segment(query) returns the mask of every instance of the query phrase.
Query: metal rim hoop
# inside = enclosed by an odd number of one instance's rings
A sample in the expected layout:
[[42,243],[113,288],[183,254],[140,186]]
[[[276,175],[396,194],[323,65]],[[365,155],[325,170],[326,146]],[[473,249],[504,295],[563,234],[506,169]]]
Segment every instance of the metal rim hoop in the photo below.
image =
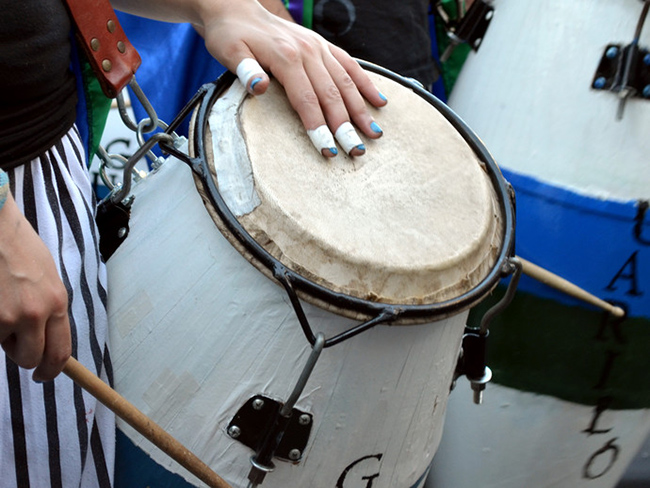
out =
[[514,207],[514,194],[489,152],[467,125],[446,105],[414,82],[385,69],[367,62],[358,61],[363,68],[388,78],[408,88],[431,104],[459,133],[485,166],[491,182],[497,194],[502,215],[503,241],[495,264],[486,277],[472,289],[452,299],[437,303],[423,305],[399,304],[388,304],[371,301],[332,291],[310,280],[288,268],[256,242],[236,218],[225,202],[210,172],[205,147],[205,135],[208,130],[208,116],[214,103],[236,78],[232,73],[227,72],[216,81],[203,87],[195,116],[193,139],[194,156],[192,160],[193,169],[199,178],[214,209],[226,228],[232,235],[257,262],[269,270],[272,274],[289,293],[293,302],[292,290],[298,291],[339,308],[359,313],[376,321],[392,323],[400,321],[419,322],[434,321],[462,311],[480,302],[498,283],[503,276],[509,274],[508,260],[514,255],[515,216]]

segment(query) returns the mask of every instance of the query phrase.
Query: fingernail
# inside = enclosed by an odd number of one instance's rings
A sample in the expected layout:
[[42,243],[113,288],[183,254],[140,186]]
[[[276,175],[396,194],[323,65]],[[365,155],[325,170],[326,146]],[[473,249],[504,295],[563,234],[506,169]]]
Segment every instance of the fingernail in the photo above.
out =
[[333,157],[337,155],[339,153],[338,152],[337,148],[333,147],[329,147],[331,148],[323,148],[321,152],[323,156],[328,157]]
[[263,80],[262,79],[261,77],[257,77],[251,82],[250,86],[250,90],[253,91],[257,83],[258,83]]
[[356,146],[348,153],[352,156],[360,156],[366,153],[366,148],[364,144],[360,144]]
[[378,92],[380,97],[383,101],[387,101],[387,99],[383,93],[379,92]]
[[372,130],[376,133],[383,133],[383,131],[379,125],[375,122],[373,121],[370,126]]

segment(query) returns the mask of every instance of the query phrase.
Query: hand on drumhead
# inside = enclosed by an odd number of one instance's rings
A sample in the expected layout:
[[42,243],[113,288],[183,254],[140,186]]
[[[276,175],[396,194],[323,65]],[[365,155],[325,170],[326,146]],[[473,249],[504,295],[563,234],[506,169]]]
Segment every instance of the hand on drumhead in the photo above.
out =
[[334,136],[344,151],[354,156],[365,154],[365,147],[351,122],[369,138],[375,139],[383,135],[380,127],[373,119],[365,103],[364,98],[377,108],[387,104],[386,98],[376,88],[362,68],[345,52],[326,41],[316,33],[270,14],[256,2],[252,4],[241,2],[238,9],[205,24],[199,29],[205,37],[207,48],[220,62],[237,74],[250,93],[258,95],[264,93],[269,83],[268,70],[284,87],[291,104],[300,117],[315,147],[325,156],[332,157],[338,153],[334,140]]
[[67,293],[58,273],[53,259],[48,249],[22,214],[10,195],[0,211],[0,289],[0,343],[7,356],[20,366],[27,369],[36,368],[33,373],[34,380],[45,381],[52,379],[60,373],[71,353],[71,343]]

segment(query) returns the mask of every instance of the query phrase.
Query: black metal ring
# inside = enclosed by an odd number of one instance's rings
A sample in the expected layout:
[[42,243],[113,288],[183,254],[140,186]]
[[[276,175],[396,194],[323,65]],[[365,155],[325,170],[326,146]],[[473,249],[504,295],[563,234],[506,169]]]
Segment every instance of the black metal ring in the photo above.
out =
[[[381,316],[390,317],[389,322],[410,321],[431,321],[460,312],[480,302],[498,283],[502,277],[502,271],[509,257],[514,255],[515,216],[509,186],[492,157],[480,140],[469,128],[447,105],[412,81],[385,69],[367,62],[359,61],[360,65],[365,69],[390,79],[410,89],[437,109],[459,133],[485,165],[494,188],[498,195],[503,218],[503,242],[496,262],[488,275],[472,289],[455,298],[441,302],[423,305],[404,304],[400,305],[375,302],[332,291],[306,278],[292,270],[286,268],[287,278],[295,289],[338,308],[353,311],[375,319]],[[192,160],[192,164],[215,210],[228,230],[254,258],[272,273],[278,266],[287,268],[254,240],[233,214],[223,199],[209,169],[204,143],[209,113],[217,99],[237,78],[228,71],[216,81],[202,87],[202,98],[196,115],[193,140],[195,156]]]

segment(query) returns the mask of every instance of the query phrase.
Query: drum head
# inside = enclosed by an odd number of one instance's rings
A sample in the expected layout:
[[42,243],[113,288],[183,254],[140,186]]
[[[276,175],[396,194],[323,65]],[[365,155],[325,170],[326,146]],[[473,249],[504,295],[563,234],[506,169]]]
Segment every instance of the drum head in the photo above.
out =
[[[314,149],[299,118],[289,104],[282,87],[274,80],[264,96],[251,97],[237,80],[212,104],[203,138],[209,166],[220,194],[239,224],[262,248],[289,269],[334,293],[383,304],[425,305],[450,301],[476,287],[492,272],[504,248],[504,218],[495,187],[484,164],[459,132],[432,104],[408,87],[380,74],[369,73],[379,90],[388,97],[389,103],[381,109],[368,107],[385,134],[378,140],[363,139],[368,151],[363,157],[350,157],[341,150],[336,158],[326,159]],[[216,222],[232,243],[265,273],[271,274],[270,268],[259,263],[223,223],[206,196],[206,203]],[[344,315],[358,317],[356,313],[303,292],[302,297]]]

